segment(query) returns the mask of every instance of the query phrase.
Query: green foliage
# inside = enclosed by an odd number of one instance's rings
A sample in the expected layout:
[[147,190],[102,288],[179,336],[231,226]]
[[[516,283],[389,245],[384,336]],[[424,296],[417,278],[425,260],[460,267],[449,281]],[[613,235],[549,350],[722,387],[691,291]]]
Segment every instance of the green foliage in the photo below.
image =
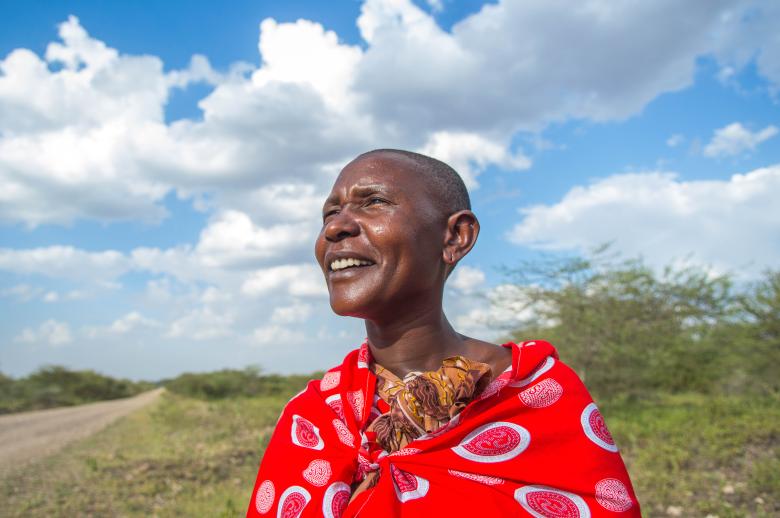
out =
[[697,267],[666,268],[658,273],[637,259],[621,260],[608,256],[606,247],[602,247],[589,257],[557,258],[525,264],[506,272],[516,280],[516,290],[508,290],[493,303],[532,315],[511,331],[511,339],[518,340],[534,337],[548,340],[556,345],[563,360],[573,366],[592,391],[601,398],[617,396],[645,396],[652,393],[692,391],[710,393],[736,390],[745,393],[775,393],[779,390],[775,367],[780,357],[780,272],[767,272],[763,281],[736,291],[731,275],[716,275]]
[[167,389],[175,393],[185,396],[208,400],[214,400],[237,397],[272,396],[288,393],[294,393],[302,389],[312,377],[319,377],[318,373],[311,375],[297,375],[283,376],[275,374],[263,375],[258,367],[249,367],[243,370],[225,369],[219,371],[204,373],[186,373],[164,383]]
[[117,379],[99,374],[91,370],[73,371],[61,366],[44,366],[28,376],[15,380],[0,373],[0,413],[5,413],[62,406],[68,406],[104,400],[128,397],[153,388],[153,384],[146,382],[134,382],[124,379]]

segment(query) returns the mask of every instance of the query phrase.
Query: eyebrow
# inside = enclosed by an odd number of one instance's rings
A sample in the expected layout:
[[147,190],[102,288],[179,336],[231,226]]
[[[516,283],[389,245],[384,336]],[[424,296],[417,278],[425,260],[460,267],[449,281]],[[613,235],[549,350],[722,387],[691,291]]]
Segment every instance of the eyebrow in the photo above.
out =
[[[382,191],[387,189],[386,185],[380,184],[370,184],[366,185],[359,185],[352,188],[352,192],[353,192],[359,195],[362,194],[364,195],[368,193],[373,192]],[[323,205],[323,208],[331,204],[336,204],[338,200],[338,196],[334,193],[329,196],[325,201]]]

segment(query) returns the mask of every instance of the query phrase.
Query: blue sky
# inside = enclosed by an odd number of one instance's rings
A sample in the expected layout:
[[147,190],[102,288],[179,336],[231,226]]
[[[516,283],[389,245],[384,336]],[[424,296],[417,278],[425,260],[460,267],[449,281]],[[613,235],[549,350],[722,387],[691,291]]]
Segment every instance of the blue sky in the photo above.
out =
[[363,150],[395,146],[425,152],[450,163],[465,177],[482,230],[476,248],[461,263],[447,286],[445,309],[456,330],[492,341],[519,313],[489,302],[513,289],[497,269],[543,253],[580,253],[608,240],[626,256],[641,256],[654,266],[691,263],[749,280],[780,258],[780,148],[778,98],[780,91],[780,6],[762,1],[677,2],[479,2],[370,0],[333,2],[231,2],[228,9],[209,2],[5,2],[0,27],[0,335],[0,371],[17,377],[49,363],[150,380],[183,372],[258,364],[270,372],[305,372],[329,367],[364,339],[363,321],[333,316],[313,254],[321,204],[341,166]]

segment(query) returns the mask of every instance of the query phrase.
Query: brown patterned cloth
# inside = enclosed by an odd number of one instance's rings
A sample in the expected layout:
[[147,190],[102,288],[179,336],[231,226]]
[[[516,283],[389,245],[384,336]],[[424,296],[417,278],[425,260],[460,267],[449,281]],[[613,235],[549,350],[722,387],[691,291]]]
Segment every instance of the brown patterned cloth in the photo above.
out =
[[432,432],[445,425],[467,405],[491,380],[492,373],[489,365],[459,356],[444,359],[442,365],[437,371],[419,372],[411,372],[401,379],[380,365],[373,364],[372,369],[377,377],[376,393],[391,406],[391,410],[378,418],[367,428],[377,433],[376,442],[389,453],[395,452],[425,433]]
[[[489,384],[492,378],[492,371],[490,365],[460,356],[445,358],[439,370],[425,372],[413,371],[401,379],[380,365],[372,363],[370,367],[377,377],[376,394],[390,406],[390,410],[375,419],[366,429],[367,435],[376,434],[376,443],[389,453],[398,451],[425,433],[430,433],[449,423],[463,408]],[[364,490],[374,486],[378,481],[379,471],[373,471],[353,491],[352,498]]]

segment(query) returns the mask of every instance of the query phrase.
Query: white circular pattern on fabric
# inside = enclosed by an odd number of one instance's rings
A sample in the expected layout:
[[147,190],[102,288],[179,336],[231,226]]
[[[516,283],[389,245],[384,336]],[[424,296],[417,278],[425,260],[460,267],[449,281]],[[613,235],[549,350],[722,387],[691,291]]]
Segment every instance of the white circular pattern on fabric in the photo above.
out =
[[487,387],[483,391],[480,395],[478,399],[481,400],[491,397],[497,393],[506,386],[508,382],[508,378],[504,377],[499,377],[489,383]]
[[333,394],[325,399],[326,404],[337,414],[342,421],[346,421],[344,412],[343,403],[340,394]]
[[313,423],[296,414],[292,416],[291,437],[293,444],[310,449],[321,450],[324,448],[324,443],[319,433],[319,430]]
[[346,508],[351,496],[350,486],[344,482],[338,481],[330,485],[325,492],[323,500],[322,513],[325,518],[340,518]]
[[494,477],[459,471],[458,470],[448,469],[448,473],[454,476],[465,479],[477,482],[486,485],[491,486],[500,485],[504,483],[504,479],[498,477]]
[[563,393],[563,387],[557,381],[552,378],[547,378],[533,385],[519,394],[518,396],[525,405],[532,408],[542,408],[550,406],[559,400]]
[[595,496],[598,503],[607,510],[615,512],[625,512],[633,506],[633,502],[625,485],[620,480],[613,478],[606,478],[599,481],[595,487]]
[[498,421],[481,426],[470,433],[456,446],[451,448],[454,453],[466,459],[483,463],[491,463],[502,462],[514,458],[525,450],[530,443],[530,433],[523,427],[514,423]]
[[258,513],[265,514],[269,511],[273,503],[275,496],[275,489],[273,483],[269,480],[265,480],[259,485],[255,498],[255,506]]
[[602,416],[595,403],[591,403],[586,406],[581,415],[581,425],[586,436],[594,443],[602,448],[611,452],[617,452],[618,449],[610,433]]
[[332,473],[331,464],[327,460],[321,459],[314,459],[309,464],[307,468],[302,473],[305,480],[317,487],[325,486],[330,480]]
[[412,500],[424,497],[427,493],[429,489],[429,481],[423,478],[402,470],[390,463],[390,469],[397,498],[402,503]]
[[555,364],[555,360],[552,356],[548,356],[543,364],[537,369],[533,372],[527,377],[521,380],[516,381],[509,384],[512,387],[523,387],[528,385],[536,380],[541,376],[552,368]]
[[397,457],[414,455],[423,451],[418,448],[403,448],[390,454],[390,456]]
[[362,421],[363,417],[363,408],[365,403],[362,391],[360,390],[356,390],[347,393],[348,401],[358,421]]
[[339,419],[334,419],[332,423],[340,441],[347,446],[354,446],[355,439],[353,434],[349,430],[347,426]]
[[360,348],[357,360],[357,368],[368,368],[368,362],[369,356],[367,343],[364,343]]
[[340,371],[332,371],[326,373],[322,378],[320,382],[320,390],[325,391],[333,389],[337,387],[340,381],[341,374]]
[[277,518],[298,518],[311,499],[310,493],[302,487],[298,486],[291,486],[281,494],[277,514]]
[[586,502],[579,496],[569,492],[542,485],[529,485],[517,489],[514,494],[515,500],[529,513],[536,518],[589,518],[591,514]]

